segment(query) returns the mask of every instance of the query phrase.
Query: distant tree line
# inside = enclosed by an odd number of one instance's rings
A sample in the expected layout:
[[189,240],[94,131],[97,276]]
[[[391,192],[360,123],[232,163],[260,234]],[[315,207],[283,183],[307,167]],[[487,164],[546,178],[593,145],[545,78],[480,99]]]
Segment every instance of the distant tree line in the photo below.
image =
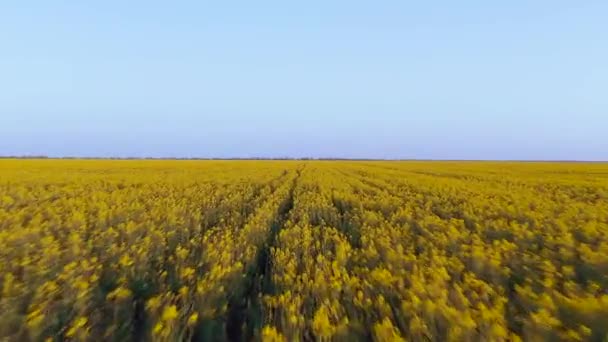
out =
[[225,158],[215,157],[208,158],[200,157],[92,157],[88,156],[84,157],[67,156],[61,157],[51,157],[44,155],[4,156],[0,155],[0,159],[61,159],[72,160],[76,159],[83,160],[279,160],[287,160],[304,161],[309,160],[330,161],[345,160],[343,161],[354,160],[363,161],[386,160],[388,159],[370,158],[340,158],[326,157],[322,158],[306,157],[223,157]]

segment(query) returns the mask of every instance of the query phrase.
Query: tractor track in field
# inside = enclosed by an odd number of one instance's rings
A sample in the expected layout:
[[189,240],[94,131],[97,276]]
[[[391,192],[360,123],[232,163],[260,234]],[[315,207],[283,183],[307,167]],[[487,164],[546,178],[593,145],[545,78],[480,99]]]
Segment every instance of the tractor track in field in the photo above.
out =
[[[148,292],[135,298],[133,305],[134,310],[132,316],[133,327],[130,334],[131,340],[136,341],[146,341],[145,331],[146,327],[149,323],[145,310],[145,302],[150,295],[150,293]],[[225,197],[220,197],[217,205],[206,209],[200,213],[203,218],[201,225],[202,229],[202,234],[207,230],[218,223],[219,221],[218,213],[222,212],[221,208],[225,205]],[[260,186],[252,196],[247,199],[249,201],[256,201],[260,196],[259,192],[262,187],[273,184],[272,183],[286,176],[286,172],[277,177]],[[258,208],[253,208],[246,214],[245,221],[251,217]],[[202,339],[197,331],[192,337],[192,341],[197,341]],[[273,189],[273,194],[277,189],[278,187]],[[212,219],[205,218],[210,215]]]
[[249,270],[245,277],[244,292],[242,295],[233,297],[229,302],[228,309],[225,335],[229,341],[248,341],[253,340],[256,336],[256,332],[260,330],[263,324],[262,299],[263,295],[272,292],[272,283],[271,276],[272,272],[271,253],[271,248],[275,245],[278,234],[285,224],[294,205],[294,192],[304,167],[304,165],[296,170],[297,175],[293,180],[288,195],[278,208],[274,219],[271,225],[267,239],[259,250],[254,267]]

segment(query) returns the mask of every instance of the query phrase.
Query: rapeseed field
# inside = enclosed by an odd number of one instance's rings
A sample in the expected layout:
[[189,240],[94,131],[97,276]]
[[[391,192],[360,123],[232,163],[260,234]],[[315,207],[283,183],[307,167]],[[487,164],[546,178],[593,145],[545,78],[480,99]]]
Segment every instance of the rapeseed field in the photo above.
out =
[[0,339],[10,341],[115,341],[252,340],[275,341],[546,341],[602,341],[608,339],[608,163],[583,163],[320,161],[44,160],[0,159]]

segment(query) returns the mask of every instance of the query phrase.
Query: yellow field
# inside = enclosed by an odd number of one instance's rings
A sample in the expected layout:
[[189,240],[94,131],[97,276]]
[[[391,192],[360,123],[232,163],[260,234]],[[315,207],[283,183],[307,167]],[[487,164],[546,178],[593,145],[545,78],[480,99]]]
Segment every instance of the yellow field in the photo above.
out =
[[0,339],[19,341],[54,339],[89,340],[264,340],[273,341],[322,340],[433,341],[572,340],[599,340],[608,339],[608,164],[558,163],[254,161],[131,161],[75,160],[0,160]]

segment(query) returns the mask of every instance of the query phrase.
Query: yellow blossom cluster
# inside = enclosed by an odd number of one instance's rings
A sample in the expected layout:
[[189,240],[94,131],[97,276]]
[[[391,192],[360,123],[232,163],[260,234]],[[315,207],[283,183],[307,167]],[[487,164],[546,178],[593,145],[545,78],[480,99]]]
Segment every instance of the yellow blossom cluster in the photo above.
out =
[[379,341],[415,340],[459,341],[564,340],[599,340],[607,338],[608,292],[608,165],[601,164],[365,162],[343,163],[318,164],[305,170],[295,190],[294,207],[273,251],[273,287],[265,299],[265,327],[289,340],[354,340],[371,337]]
[[255,264],[259,247],[265,242],[279,210],[287,198],[298,166],[287,163],[164,161],[42,160],[5,160],[0,162],[0,313],[0,337],[15,340],[42,340],[48,338],[120,340],[131,339],[174,340],[224,334],[229,301],[243,285],[243,274]]
[[191,340],[336,341],[366,340],[385,341],[483,341],[554,340],[579,341],[608,339],[608,164],[596,163],[302,161],[0,160],[0,339],[14,341],[43,340],[141,340],[164,341]]

